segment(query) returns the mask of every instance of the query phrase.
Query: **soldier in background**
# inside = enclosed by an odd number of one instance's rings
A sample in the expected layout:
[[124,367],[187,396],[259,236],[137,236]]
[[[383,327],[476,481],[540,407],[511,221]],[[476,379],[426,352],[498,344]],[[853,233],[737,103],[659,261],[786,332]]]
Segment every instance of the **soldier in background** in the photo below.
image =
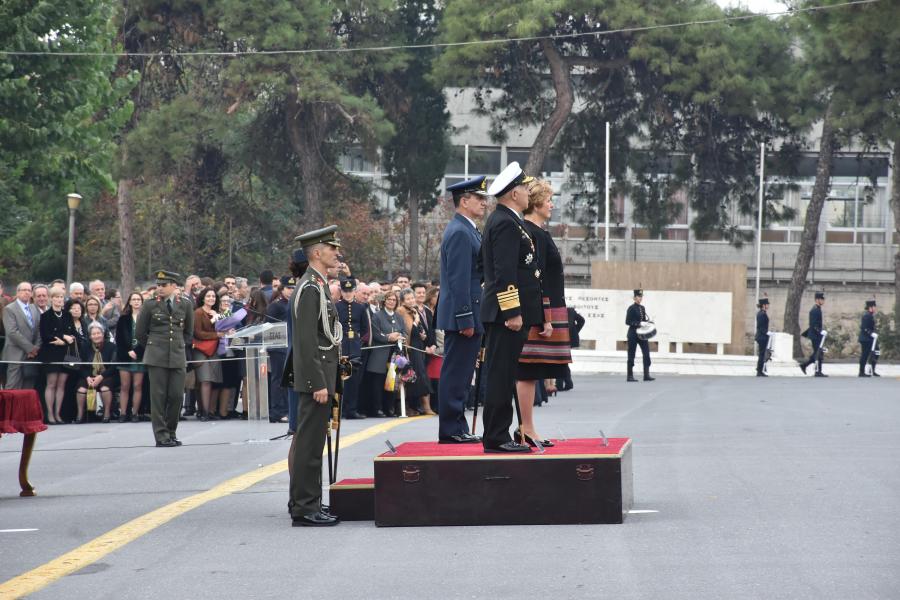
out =
[[768,345],[769,318],[767,312],[769,305],[769,299],[766,297],[760,299],[757,305],[759,309],[756,319],[756,325],[755,340],[758,346],[758,358],[756,374],[757,377],[768,377],[764,370]]
[[336,310],[343,329],[342,356],[348,357],[353,365],[352,374],[350,378],[344,381],[342,417],[348,419],[365,419],[366,415],[359,410],[360,406],[368,406],[368,401],[360,401],[362,389],[361,383],[363,375],[362,364],[362,345],[368,345],[370,335],[369,312],[366,305],[355,301],[357,282],[355,278],[342,276],[340,282],[342,299],[335,303]]
[[638,338],[637,329],[643,322],[649,320],[642,304],[643,289],[634,289],[634,302],[627,310],[625,322],[628,326],[627,341],[627,382],[637,382],[633,375],[633,370],[637,346],[641,347],[643,363],[643,381],[655,381],[648,372],[651,364],[649,344],[647,340]]
[[874,316],[877,310],[875,299],[866,301],[865,306],[866,312],[862,315],[860,332],[858,340],[862,348],[862,353],[859,364],[859,377],[869,377],[865,370],[867,364],[871,355],[873,359],[871,376],[876,377],[881,377],[876,373],[877,355],[872,356],[872,352],[875,339],[872,335],[877,333],[876,325]]
[[286,365],[286,378],[292,379],[294,389],[299,393],[299,424],[292,442],[289,462],[290,480],[290,493],[289,508],[293,526],[326,526],[338,524],[338,519],[322,508],[322,458],[332,401],[336,387],[342,337],[341,327],[328,291],[326,275],[328,270],[339,266],[338,251],[341,245],[335,236],[337,227],[332,225],[297,237],[302,246],[309,264],[306,271],[299,281],[291,302],[291,311],[293,315],[291,358]]
[[180,274],[162,270],[157,272],[155,295],[145,303],[141,309],[135,328],[135,336],[140,344],[145,348],[143,360],[148,370],[152,426],[157,447],[172,447],[182,445],[176,435],[184,394],[184,387],[186,372],[186,348],[192,339],[194,306],[190,298],[179,294]]
[[799,365],[805,375],[808,366],[815,362],[816,366],[815,377],[828,377],[822,372],[823,354],[822,344],[823,340],[823,317],[821,308],[825,302],[825,293],[817,290],[814,297],[815,304],[809,312],[809,324],[808,329],[801,334],[812,342],[813,351],[808,360]]

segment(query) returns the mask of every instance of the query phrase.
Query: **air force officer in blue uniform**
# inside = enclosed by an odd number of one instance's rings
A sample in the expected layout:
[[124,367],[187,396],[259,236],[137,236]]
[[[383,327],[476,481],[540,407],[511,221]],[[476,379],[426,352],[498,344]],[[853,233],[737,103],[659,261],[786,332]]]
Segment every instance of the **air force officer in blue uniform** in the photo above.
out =
[[452,193],[456,213],[444,232],[441,246],[440,297],[437,309],[437,329],[444,330],[444,358],[439,379],[439,443],[479,443],[481,438],[470,434],[464,411],[484,331],[480,318],[481,287],[482,275],[479,259],[482,238],[474,220],[484,217],[486,207],[486,178],[482,176],[449,186],[447,190]]

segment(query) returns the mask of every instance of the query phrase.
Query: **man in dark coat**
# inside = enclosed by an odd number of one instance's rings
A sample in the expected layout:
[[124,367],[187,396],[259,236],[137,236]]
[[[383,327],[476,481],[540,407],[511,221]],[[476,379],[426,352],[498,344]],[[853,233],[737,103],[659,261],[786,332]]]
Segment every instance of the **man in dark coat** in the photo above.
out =
[[179,293],[178,287],[181,283],[181,277],[177,273],[161,270],[156,273],[157,286],[154,297],[146,301],[141,308],[135,327],[135,336],[144,350],[143,361],[148,371],[152,427],[157,447],[172,447],[182,445],[175,435],[184,397],[184,385],[187,363],[186,351],[193,337],[194,305],[190,298]]
[[370,332],[369,313],[367,306],[354,300],[357,284],[355,277],[341,277],[340,281],[341,293],[342,298],[334,304],[343,329],[342,356],[348,357],[353,366],[351,377],[343,381],[342,410],[342,418],[351,419],[365,419],[366,415],[358,409],[362,406],[369,406],[365,400],[361,402],[363,370],[362,365],[362,345],[368,345]]
[[322,509],[322,458],[332,401],[335,392],[342,336],[335,309],[328,291],[326,273],[339,265],[338,252],[340,244],[335,235],[337,227],[333,225],[297,237],[305,252],[309,265],[298,283],[291,306],[293,317],[291,359],[286,365],[286,379],[292,379],[294,388],[299,393],[299,424],[291,446],[289,465],[290,479],[290,494],[289,507],[293,526],[325,526],[337,524],[338,519]]
[[768,348],[769,337],[768,333],[769,327],[769,319],[767,312],[769,305],[769,299],[764,297],[759,300],[758,305],[759,310],[756,319],[756,325],[755,340],[758,346],[758,357],[756,375],[758,377],[767,377],[765,370],[766,357]]
[[880,377],[880,375],[876,373],[877,355],[872,355],[874,343],[877,338],[877,330],[874,315],[877,310],[876,305],[876,301],[874,300],[867,300],[865,305],[866,311],[863,315],[861,321],[860,333],[858,339],[861,345],[862,353],[859,364],[859,377],[869,377],[870,375],[866,373],[866,365],[869,360],[870,356],[874,359],[872,362],[872,371],[871,376]]
[[815,304],[809,312],[809,328],[801,334],[812,342],[813,349],[812,353],[808,360],[799,365],[804,374],[806,373],[806,368],[815,362],[816,366],[815,377],[828,377],[822,372],[823,350],[822,346],[824,339],[823,317],[821,308],[825,302],[825,296],[824,292],[816,291],[814,297]]
[[485,452],[530,452],[529,446],[513,442],[509,432],[513,417],[513,402],[515,391],[518,361],[530,327],[543,323],[543,317],[540,278],[534,242],[525,229],[522,213],[528,206],[528,184],[533,178],[526,175],[516,162],[512,162],[500,173],[491,185],[488,193],[497,197],[498,205],[485,224],[481,255],[484,280],[481,315],[485,330],[486,397],[484,403],[484,433],[482,442]]
[[[283,375],[288,349],[284,348],[272,348],[268,350],[270,368],[268,378],[269,388],[269,422],[288,422],[288,393],[286,388],[282,386]],[[272,300],[266,308],[266,321],[272,323],[287,323],[289,316],[290,298],[296,286],[296,278],[289,275],[281,276],[279,290],[273,294]]]
[[642,353],[643,364],[643,381],[651,381],[655,379],[649,375],[649,368],[651,364],[649,344],[646,339],[639,339],[637,335],[637,328],[645,321],[649,320],[642,304],[643,294],[643,289],[636,289],[633,296],[634,302],[627,310],[625,323],[628,325],[627,340],[627,382],[637,382],[633,374],[636,350],[639,345]]
[[438,394],[439,428],[438,437],[440,443],[478,443],[480,438],[471,434],[464,413],[484,330],[480,317],[482,268],[479,259],[481,248],[481,235],[474,221],[484,216],[486,207],[485,177],[481,176],[449,186],[447,190],[452,193],[456,213],[445,229],[441,246],[440,297],[437,309],[437,329],[444,330],[444,357],[441,369]]

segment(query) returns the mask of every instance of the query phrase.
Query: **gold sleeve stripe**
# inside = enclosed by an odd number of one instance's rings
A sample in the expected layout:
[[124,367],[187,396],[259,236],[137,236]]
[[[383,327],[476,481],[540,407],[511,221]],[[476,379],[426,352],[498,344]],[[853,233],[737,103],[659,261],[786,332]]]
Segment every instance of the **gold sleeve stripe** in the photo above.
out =
[[500,308],[503,311],[511,310],[520,307],[520,302],[518,292],[516,292],[510,295],[508,294],[504,295],[498,294],[498,300]]

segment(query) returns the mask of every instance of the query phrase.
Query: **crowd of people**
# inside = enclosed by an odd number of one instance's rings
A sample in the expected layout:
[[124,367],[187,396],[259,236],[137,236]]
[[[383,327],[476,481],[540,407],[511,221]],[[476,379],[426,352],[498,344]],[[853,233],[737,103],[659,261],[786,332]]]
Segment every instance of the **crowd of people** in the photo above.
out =
[[[143,303],[155,294],[155,284],[123,294],[97,279],[86,285],[56,280],[47,284],[20,281],[9,296],[0,281],[1,340],[0,385],[7,389],[36,389],[41,397],[47,424],[83,423],[93,420],[124,423],[149,420],[147,369],[142,360],[144,351],[134,332]],[[358,281],[344,263],[327,285],[345,330],[343,352],[352,359],[357,374],[346,383],[344,418],[355,419],[399,416],[401,412],[399,381],[403,379],[406,415],[436,415],[444,335],[436,326],[436,311],[440,290],[439,281],[411,281],[408,273],[401,272],[389,281]],[[194,417],[202,421],[247,417],[245,361],[241,349],[231,348],[227,333],[246,326],[288,320],[288,301],[294,289],[295,276],[289,273],[278,279],[267,269],[253,286],[246,278],[229,275],[216,279],[189,275],[180,292],[194,303],[194,329],[188,360],[191,368],[186,379],[183,418]],[[295,431],[290,391],[280,381],[287,349],[270,351],[269,420],[289,424],[289,432]],[[407,364],[397,373],[397,340],[404,340]],[[538,390],[538,405],[556,391],[555,380]],[[475,402],[474,389],[468,407]]]

